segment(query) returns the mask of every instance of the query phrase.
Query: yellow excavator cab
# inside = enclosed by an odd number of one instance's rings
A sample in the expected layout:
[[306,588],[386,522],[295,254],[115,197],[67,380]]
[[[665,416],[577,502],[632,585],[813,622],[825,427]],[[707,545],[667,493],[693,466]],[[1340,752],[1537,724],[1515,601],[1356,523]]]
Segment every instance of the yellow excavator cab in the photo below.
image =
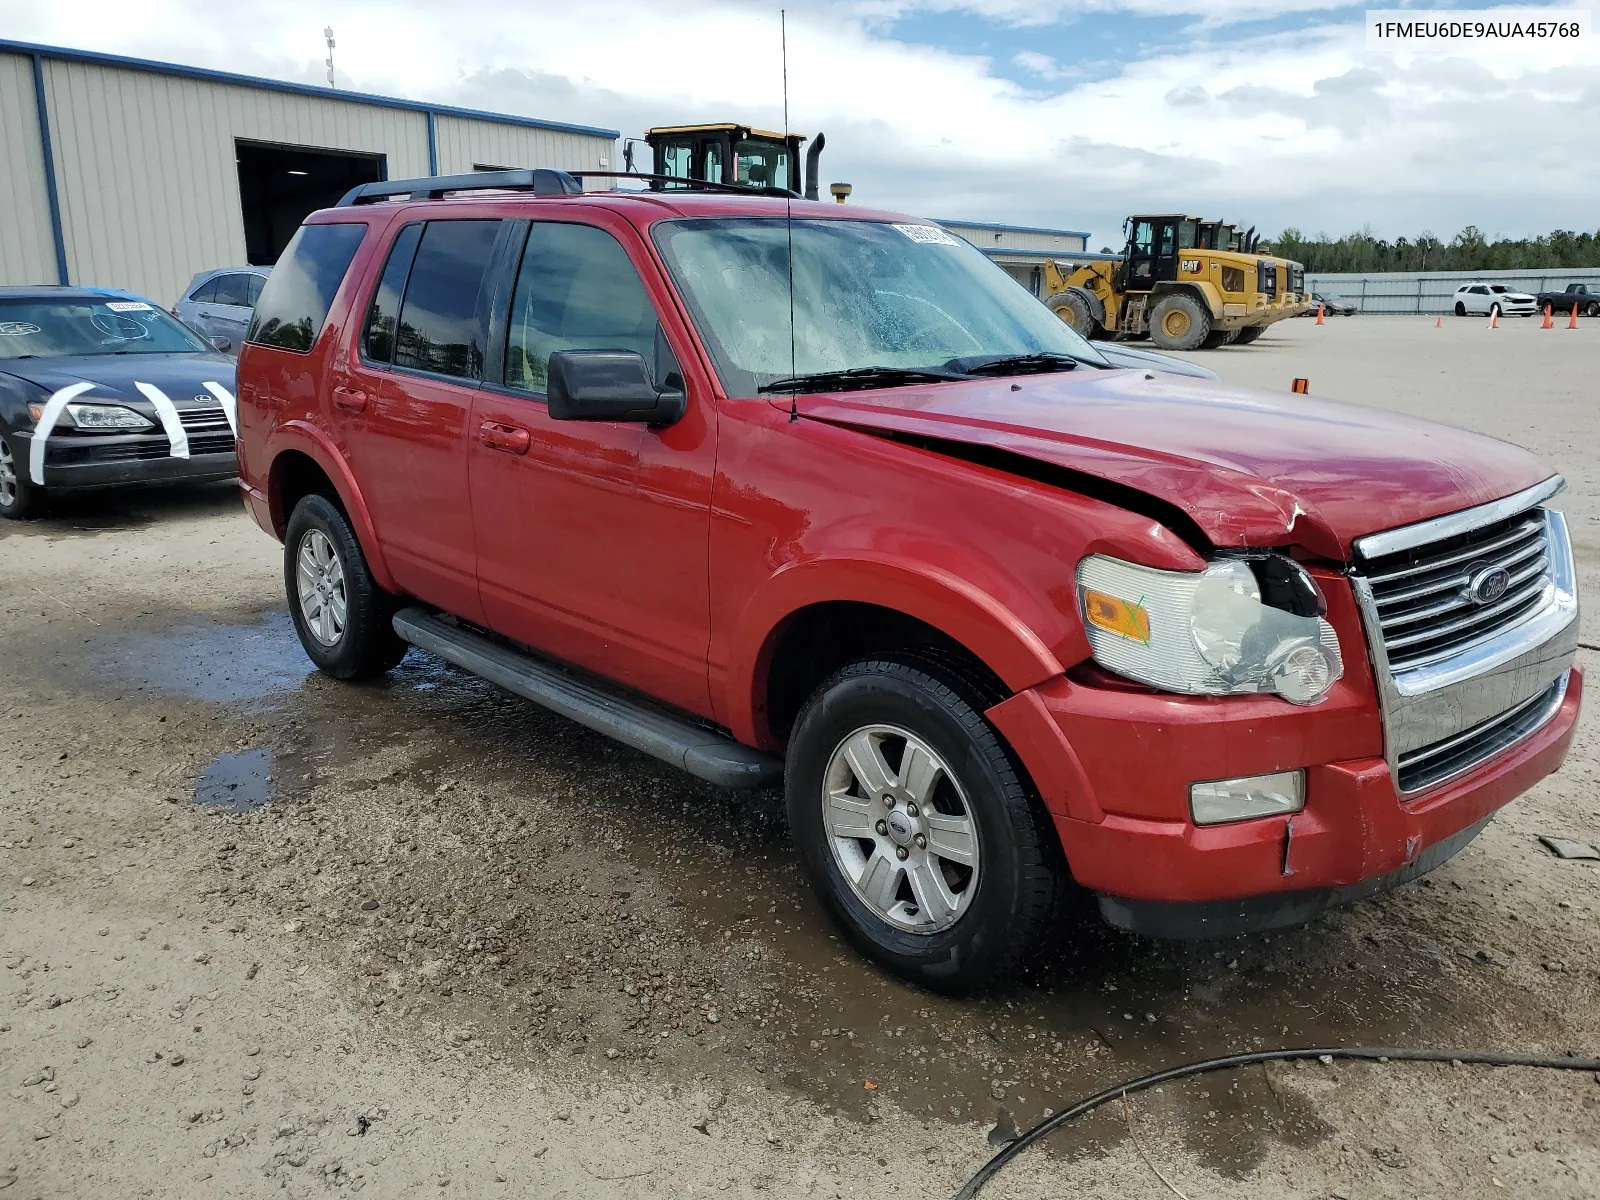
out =
[[[773,132],[731,122],[657,127],[647,130],[644,139],[654,155],[652,169],[654,176],[760,188],[775,188],[799,194],[802,184],[799,167],[801,147],[808,139],[804,135]],[[826,139],[819,132],[805,158],[804,198],[817,199],[817,161]],[[674,186],[667,178],[651,181],[652,189],[669,190]],[[625,146],[626,170],[633,171],[632,146]]]

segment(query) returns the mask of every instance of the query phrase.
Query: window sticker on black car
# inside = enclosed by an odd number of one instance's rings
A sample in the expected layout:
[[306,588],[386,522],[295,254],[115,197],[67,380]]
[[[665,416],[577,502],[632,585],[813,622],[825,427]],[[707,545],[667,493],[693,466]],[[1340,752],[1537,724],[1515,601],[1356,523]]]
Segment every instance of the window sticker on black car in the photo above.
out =
[[122,313],[129,312],[152,311],[152,305],[141,301],[112,301],[106,303],[105,307],[114,312]]

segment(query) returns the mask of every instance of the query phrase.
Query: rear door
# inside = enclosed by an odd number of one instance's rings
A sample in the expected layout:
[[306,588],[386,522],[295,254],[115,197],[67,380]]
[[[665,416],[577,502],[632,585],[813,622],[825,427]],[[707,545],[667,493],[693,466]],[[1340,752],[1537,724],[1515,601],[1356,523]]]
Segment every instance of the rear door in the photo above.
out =
[[334,384],[332,400],[334,419],[366,500],[393,576],[408,593],[471,620],[482,621],[471,510],[467,488],[467,456],[473,400],[481,379],[488,309],[483,292],[486,271],[503,224],[498,219],[443,219],[406,223],[393,238],[345,377]]
[[259,277],[245,272],[236,272],[219,276],[210,300],[202,306],[206,311],[209,335],[228,338],[230,352],[236,355],[250,323],[254,302],[250,294],[252,281],[256,281],[255,295],[259,295]]
[[[692,712],[710,715],[706,662],[709,641],[708,542],[716,418],[708,380],[692,374],[686,383],[679,361],[691,362],[689,334],[635,231],[613,214],[563,205],[564,220],[518,222],[496,305],[489,368],[474,411],[470,475],[483,606],[491,628]],[[638,353],[650,364],[657,386],[686,389],[689,405],[684,419],[662,430],[631,422],[552,421],[546,404],[547,360],[555,350],[622,349]]]

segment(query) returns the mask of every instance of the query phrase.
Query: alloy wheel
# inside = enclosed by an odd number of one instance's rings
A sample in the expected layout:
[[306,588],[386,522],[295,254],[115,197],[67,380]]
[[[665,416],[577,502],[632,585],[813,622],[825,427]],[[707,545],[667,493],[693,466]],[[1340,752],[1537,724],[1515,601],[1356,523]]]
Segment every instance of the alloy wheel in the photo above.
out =
[[19,487],[15,461],[9,441],[5,437],[0,437],[0,507],[10,508],[18,501]]
[[835,863],[859,899],[890,926],[913,933],[934,934],[950,927],[963,916],[977,890],[980,852],[977,823],[960,782],[940,755],[914,733],[894,725],[867,725],[848,734],[833,751],[823,776],[823,827]]
[[297,587],[300,609],[306,628],[323,646],[336,646],[345,633],[348,611],[348,603],[343,566],[332,542],[320,529],[310,529],[302,538],[297,553]]

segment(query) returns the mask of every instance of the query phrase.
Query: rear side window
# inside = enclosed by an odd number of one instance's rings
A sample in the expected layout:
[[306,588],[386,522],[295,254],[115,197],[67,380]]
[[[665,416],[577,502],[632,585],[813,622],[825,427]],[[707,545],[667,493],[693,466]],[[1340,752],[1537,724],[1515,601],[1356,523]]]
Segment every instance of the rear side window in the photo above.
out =
[[197,288],[189,297],[192,302],[205,303],[214,302],[220,277],[213,277]]
[[326,319],[331,303],[368,228],[364,223],[304,225],[295,234],[263,288],[247,338],[250,342],[304,353],[310,351]]
[[393,360],[395,365],[476,381],[482,374],[483,347],[478,318],[478,295],[500,225],[498,220],[427,221],[414,259],[401,306]]
[[395,240],[370,308],[363,336],[363,352],[369,360],[380,363],[392,362],[396,326],[401,298],[422,230],[421,222],[404,226]]
[[222,305],[244,307],[249,305],[248,288],[248,276],[241,273],[225,275],[219,278],[213,302]]
[[248,282],[247,303],[253,307],[258,301],[266,280],[263,276],[252,274],[247,276]]
[[537,393],[546,392],[549,354],[562,350],[631,350],[651,361],[656,352],[657,318],[640,278],[622,246],[608,233],[594,226],[536,221],[531,227],[518,274],[510,316],[505,375],[506,386]]

